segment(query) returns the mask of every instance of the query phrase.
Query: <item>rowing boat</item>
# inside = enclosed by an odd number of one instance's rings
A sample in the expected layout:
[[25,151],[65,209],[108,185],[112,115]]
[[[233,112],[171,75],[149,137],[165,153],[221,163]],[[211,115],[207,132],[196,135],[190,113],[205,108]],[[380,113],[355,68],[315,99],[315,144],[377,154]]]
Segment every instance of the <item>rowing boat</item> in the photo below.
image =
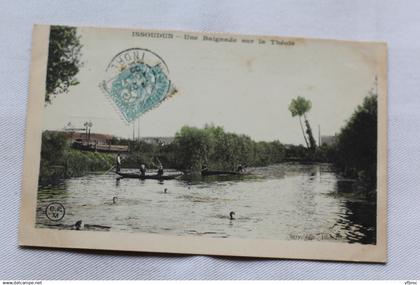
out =
[[120,175],[120,178],[132,178],[144,180],[145,179],[165,180],[169,180],[178,178],[178,177],[182,176],[182,173],[168,174],[159,175],[157,174],[149,174],[143,175],[136,173],[128,173],[116,172],[116,174]]
[[201,170],[201,175],[203,176],[207,176],[224,175],[241,175],[245,174],[241,172],[225,171],[217,171],[207,170],[203,170],[202,172]]

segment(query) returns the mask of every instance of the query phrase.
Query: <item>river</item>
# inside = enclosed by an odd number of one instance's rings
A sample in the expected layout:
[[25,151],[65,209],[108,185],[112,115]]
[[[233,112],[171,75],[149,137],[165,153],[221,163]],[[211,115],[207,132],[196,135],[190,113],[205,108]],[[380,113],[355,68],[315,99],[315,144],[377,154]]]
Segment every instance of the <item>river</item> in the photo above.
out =
[[[248,168],[252,175],[239,178],[235,177],[214,178],[186,177],[180,179],[163,181],[130,179],[116,180],[117,175],[112,173],[103,174],[93,173],[77,178],[67,179],[56,185],[39,187],[36,221],[36,227],[68,229],[78,220],[82,220],[87,229],[126,232],[159,233],[164,235],[247,238],[286,240],[311,240],[371,244],[376,243],[376,205],[363,199],[341,194],[353,186],[355,181],[341,178],[328,164],[309,164],[283,163],[264,167]],[[51,221],[45,214],[46,207],[52,202],[60,202],[65,208],[65,216],[59,221]],[[230,220],[229,215],[231,211],[235,212],[234,220]]]

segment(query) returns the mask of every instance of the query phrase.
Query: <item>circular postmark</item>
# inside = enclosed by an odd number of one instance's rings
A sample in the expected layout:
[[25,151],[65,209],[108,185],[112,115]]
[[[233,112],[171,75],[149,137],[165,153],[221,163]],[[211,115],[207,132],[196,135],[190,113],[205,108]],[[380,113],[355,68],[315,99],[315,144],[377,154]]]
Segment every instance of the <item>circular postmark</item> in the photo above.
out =
[[48,204],[45,211],[45,214],[49,220],[54,221],[60,221],[65,215],[65,208],[61,203],[57,202],[53,202],[53,203]]
[[112,58],[105,71],[107,78],[101,82],[100,87],[111,100],[113,104],[127,123],[131,123],[137,118],[146,112],[160,105],[160,103],[173,95],[177,91],[169,78],[169,70],[164,60],[157,54],[147,49],[139,48],[131,48],[120,52]]

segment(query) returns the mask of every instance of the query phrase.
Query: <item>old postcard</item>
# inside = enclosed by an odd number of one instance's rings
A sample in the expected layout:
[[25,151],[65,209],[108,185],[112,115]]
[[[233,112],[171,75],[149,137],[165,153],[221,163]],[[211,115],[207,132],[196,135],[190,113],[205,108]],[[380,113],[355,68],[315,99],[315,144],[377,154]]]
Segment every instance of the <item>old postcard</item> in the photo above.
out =
[[31,246],[190,254],[376,262],[386,262],[387,128],[387,49],[384,43],[362,42],[208,33],[36,25],[34,29],[27,120],[19,243],[24,246]]

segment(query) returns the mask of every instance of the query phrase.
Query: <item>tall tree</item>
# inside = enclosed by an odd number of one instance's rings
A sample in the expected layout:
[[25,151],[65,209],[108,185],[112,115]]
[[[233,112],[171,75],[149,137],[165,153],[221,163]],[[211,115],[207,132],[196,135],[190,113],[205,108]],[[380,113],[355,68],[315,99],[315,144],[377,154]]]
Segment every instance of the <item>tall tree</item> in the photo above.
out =
[[306,116],[305,113],[303,114],[304,118],[306,127],[306,132],[308,137],[310,149],[313,151],[316,149],[316,142],[313,136],[312,129]]
[[363,103],[357,107],[353,114],[341,131],[338,137],[336,165],[343,170],[345,175],[352,176],[356,176],[376,186],[377,154],[377,98],[376,91],[372,90],[364,99]]
[[80,83],[76,80],[75,76],[78,72],[81,65],[80,56],[81,47],[80,40],[75,27],[57,26],[51,26],[50,30],[47,72],[46,85],[45,103],[51,103],[52,98],[58,94],[68,92],[69,87]]
[[[316,147],[316,143],[314,138],[313,137],[312,131],[308,120],[305,113],[309,112],[312,106],[311,101],[304,98],[305,97],[298,96],[297,98],[293,99],[292,100],[289,106],[289,111],[291,112],[292,116],[293,117],[298,116],[299,118],[300,125],[302,132],[307,148],[314,150]],[[305,135],[305,131],[302,122],[302,116],[304,117],[306,128],[306,132],[307,136]]]

